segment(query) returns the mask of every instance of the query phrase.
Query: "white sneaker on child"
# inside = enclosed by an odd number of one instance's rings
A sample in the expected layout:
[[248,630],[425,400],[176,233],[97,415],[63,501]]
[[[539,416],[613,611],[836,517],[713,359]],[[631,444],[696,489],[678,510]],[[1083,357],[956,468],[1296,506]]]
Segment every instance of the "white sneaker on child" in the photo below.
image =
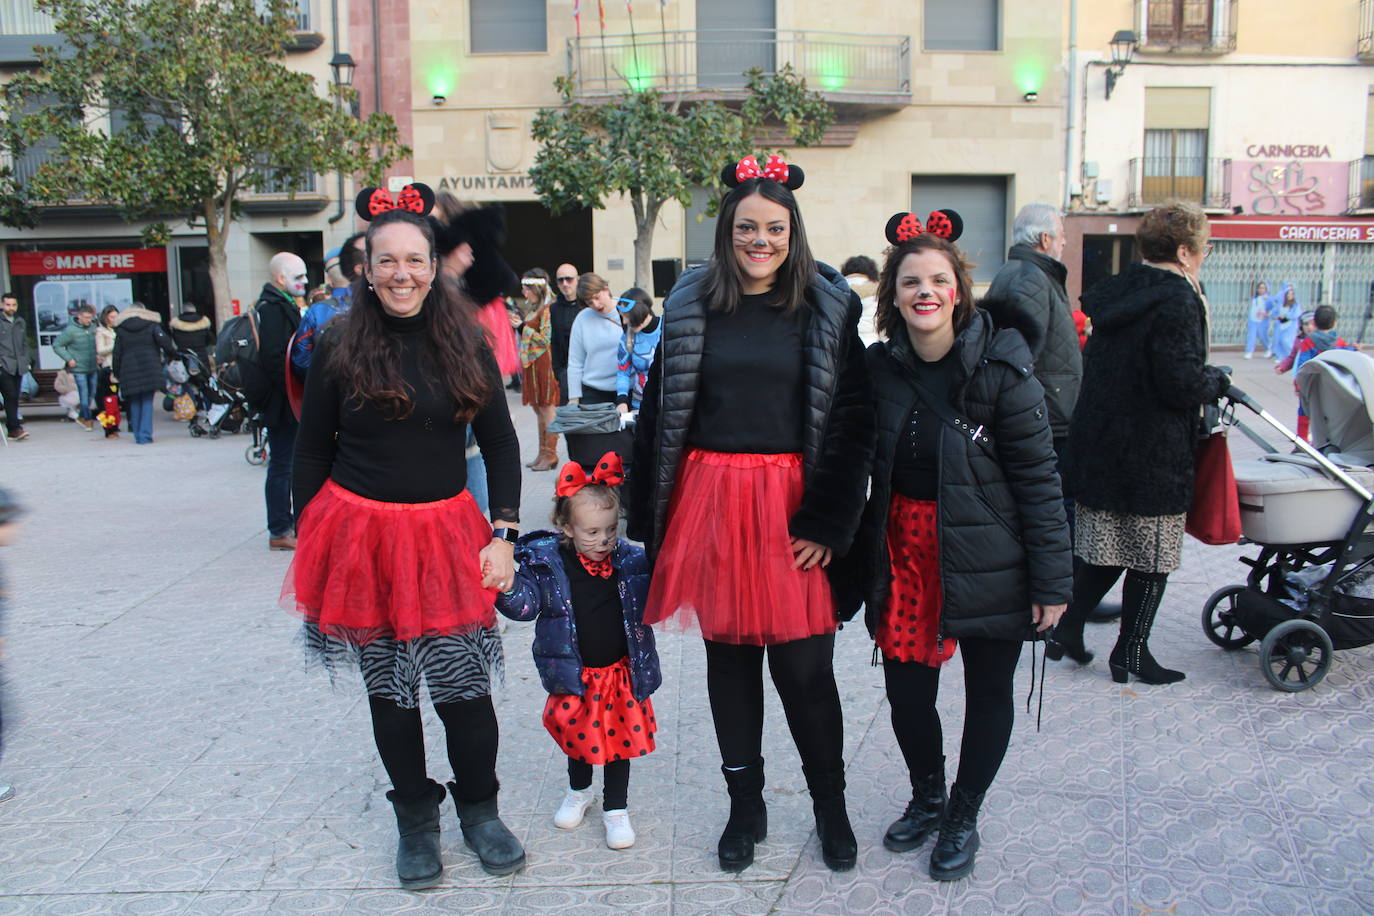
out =
[[554,826],[564,829],[574,829],[582,824],[587,810],[595,799],[595,795],[590,787],[583,790],[568,789],[560,806],[554,817]]
[[618,809],[603,812],[603,821],[606,833],[606,845],[611,849],[625,849],[634,845],[636,836],[631,824],[627,809]]

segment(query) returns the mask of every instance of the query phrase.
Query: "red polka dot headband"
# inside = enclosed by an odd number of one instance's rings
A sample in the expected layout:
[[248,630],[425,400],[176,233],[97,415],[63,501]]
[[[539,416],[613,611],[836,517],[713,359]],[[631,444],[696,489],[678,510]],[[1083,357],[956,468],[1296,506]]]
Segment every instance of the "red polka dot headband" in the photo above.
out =
[[923,234],[932,235],[954,243],[963,233],[963,220],[957,212],[951,209],[941,209],[930,213],[924,225],[916,214],[908,212],[894,214],[888,221],[885,231],[886,239],[895,246],[912,240]]
[[387,211],[398,209],[410,212],[423,217],[429,213],[435,202],[435,193],[430,187],[422,183],[414,183],[405,185],[395,197],[385,189],[373,187],[364,188],[358,195],[355,201],[355,209],[359,217],[365,221],[370,221]]
[[793,191],[801,187],[805,179],[804,171],[798,166],[789,164],[780,156],[775,154],[769,156],[761,167],[755,155],[747,156],[736,163],[726,165],[721,174],[721,182],[731,188],[735,188],[752,179],[766,179],[776,181]]
[[591,475],[587,474],[581,464],[575,461],[568,461],[560,470],[555,492],[557,497],[571,497],[587,485],[598,484],[610,487],[620,486],[625,479],[622,460],[618,454],[612,451],[604,454],[599,460]]

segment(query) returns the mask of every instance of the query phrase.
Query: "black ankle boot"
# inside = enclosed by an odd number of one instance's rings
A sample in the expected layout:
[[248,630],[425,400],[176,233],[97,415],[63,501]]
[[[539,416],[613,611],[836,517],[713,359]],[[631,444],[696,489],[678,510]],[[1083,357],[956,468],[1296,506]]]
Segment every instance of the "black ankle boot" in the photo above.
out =
[[903,815],[889,827],[883,839],[883,845],[893,852],[907,852],[920,846],[931,832],[937,829],[946,807],[948,799],[942,762],[939,771],[920,777],[912,777],[913,796]]
[[1140,681],[1153,685],[1169,684],[1184,680],[1186,676],[1183,672],[1165,668],[1154,659],[1148,648],[1148,641],[1155,617],[1162,600],[1166,578],[1164,574],[1140,574],[1133,571],[1128,573],[1123,591],[1123,612],[1118,640],[1109,657],[1109,666],[1113,681],[1126,684],[1129,674],[1135,674]]
[[721,768],[727,787],[731,802],[729,819],[718,843],[718,856],[721,869],[727,872],[741,872],[753,863],[755,843],[763,842],[767,836],[767,809],[763,798],[764,778],[763,758],[759,758],[756,763],[736,769]]
[[1080,665],[1086,665],[1094,659],[1094,654],[1085,648],[1082,626],[1080,623],[1075,631],[1072,627],[1066,631],[1062,623],[1053,629],[1050,636],[1046,640],[1044,651],[1047,658],[1051,660],[1061,660],[1065,655]]
[[813,801],[813,810],[824,863],[833,871],[847,871],[854,867],[857,857],[857,843],[847,813],[844,793],[846,787],[843,768],[831,771],[815,772],[804,766],[804,771]]
[[448,783],[449,791],[454,799],[465,843],[478,856],[484,871],[492,875],[503,875],[512,873],[522,868],[526,861],[525,851],[519,841],[500,820],[497,802],[499,787],[489,798],[479,802],[465,802],[458,796],[456,783]]
[[974,794],[964,789],[956,783],[950,794],[949,801],[931,857],[929,867],[930,876],[937,880],[954,880],[968,875],[974,868],[979,839],[976,827],[977,816],[985,793]]
[[403,888],[415,890],[431,887],[437,884],[443,872],[440,844],[440,806],[445,796],[445,788],[431,781],[423,794],[416,798],[402,799],[393,788],[385,795],[394,807],[398,825],[399,839],[396,860],[397,875]]

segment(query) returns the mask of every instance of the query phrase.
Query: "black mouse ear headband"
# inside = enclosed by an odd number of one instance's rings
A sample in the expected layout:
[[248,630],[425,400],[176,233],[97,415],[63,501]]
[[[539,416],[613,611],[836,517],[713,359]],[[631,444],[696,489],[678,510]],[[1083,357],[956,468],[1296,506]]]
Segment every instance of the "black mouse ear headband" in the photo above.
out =
[[951,209],[941,209],[930,213],[924,225],[916,214],[909,212],[894,214],[889,220],[885,229],[885,236],[891,244],[896,245],[912,240],[923,234],[930,234],[954,243],[963,233],[963,220],[957,212]]
[[804,184],[805,174],[798,165],[790,165],[777,154],[768,157],[765,163],[761,167],[755,155],[750,155],[733,164],[726,164],[721,173],[721,182],[731,188],[737,188],[746,181],[756,178],[763,178],[776,181],[793,191],[798,189]]
[[385,189],[372,187],[364,188],[358,195],[355,201],[355,209],[360,218],[369,222],[383,213],[395,209],[401,209],[423,217],[429,213],[435,203],[435,193],[430,187],[422,183],[414,183],[405,185],[395,197]]

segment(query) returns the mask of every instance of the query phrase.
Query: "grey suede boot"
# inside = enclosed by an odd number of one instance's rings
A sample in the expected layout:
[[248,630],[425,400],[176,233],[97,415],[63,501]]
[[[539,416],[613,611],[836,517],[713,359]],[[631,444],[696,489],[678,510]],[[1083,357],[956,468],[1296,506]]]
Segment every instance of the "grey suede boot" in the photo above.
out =
[[442,876],[443,868],[440,847],[440,807],[445,795],[444,787],[431,781],[424,793],[417,798],[401,799],[395,790],[388,791],[386,796],[393,806],[397,820],[399,835],[396,863],[398,877],[403,888],[415,890],[434,886]]
[[478,856],[484,871],[492,875],[510,874],[524,868],[526,856],[522,845],[500,819],[498,809],[499,787],[489,798],[479,802],[465,802],[458,796],[456,783],[449,783],[449,791],[454,799],[465,844]]

